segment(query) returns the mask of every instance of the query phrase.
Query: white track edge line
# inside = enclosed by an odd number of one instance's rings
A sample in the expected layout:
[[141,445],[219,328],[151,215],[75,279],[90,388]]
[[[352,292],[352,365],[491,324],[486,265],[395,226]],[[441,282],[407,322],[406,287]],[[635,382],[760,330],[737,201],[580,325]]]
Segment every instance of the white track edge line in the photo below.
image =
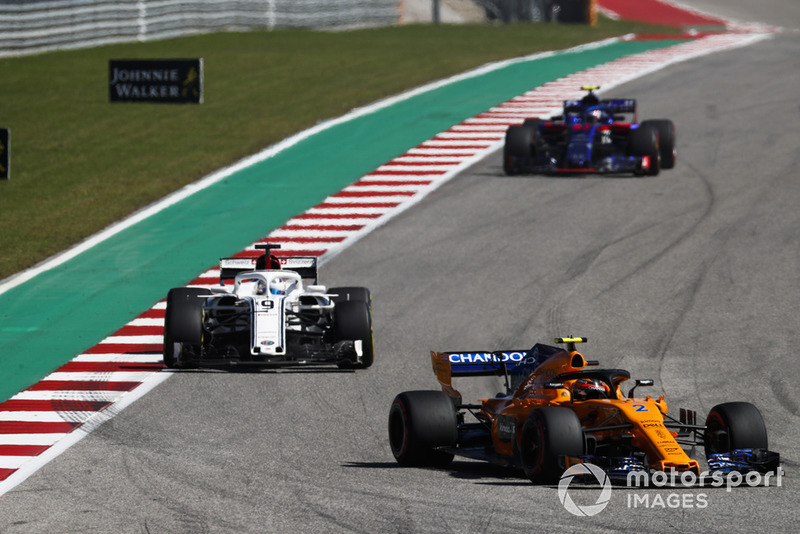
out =
[[149,392],[170,377],[173,373],[165,372],[158,372],[153,374],[133,390],[128,392],[106,409],[98,412],[84,422],[81,426],[65,435],[41,454],[26,462],[0,484],[0,496],[11,490],[53,459],[82,439],[99,426],[116,415],[125,408]]
[[30,280],[41,273],[48,271],[64,263],[130,227],[199,192],[243,169],[270,158],[306,139],[311,136],[351,120],[366,115],[421,94],[464,80],[482,75],[513,64],[536,60],[557,55],[575,53],[608,45],[620,41],[624,37],[616,37],[582,45],[561,51],[550,51],[486,64],[475,69],[441,80],[436,81],[360,108],[356,108],[341,117],[322,122],[309,129],[302,131],[232,165],[221,169],[193,183],[186,186],[143,209],[91,236],[70,248],[28,269],[0,281],[0,295]]

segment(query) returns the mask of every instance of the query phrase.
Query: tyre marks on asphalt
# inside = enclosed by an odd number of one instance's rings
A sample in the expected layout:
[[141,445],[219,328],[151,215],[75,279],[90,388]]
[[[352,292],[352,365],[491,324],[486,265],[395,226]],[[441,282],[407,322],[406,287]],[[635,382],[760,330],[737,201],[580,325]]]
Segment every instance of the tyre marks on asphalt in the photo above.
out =
[[[764,33],[730,33],[705,36],[688,42],[630,56],[547,83],[464,121],[410,149],[272,231],[259,242],[280,243],[280,256],[318,256],[323,262],[332,258],[351,244],[419,201],[463,170],[501,147],[507,127],[534,116],[547,117],[561,110],[561,100],[581,97],[581,85],[599,85],[607,89],[677,62],[731,47],[744,46],[766,37]],[[161,301],[110,336],[45,377],[41,381],[0,404],[0,496],[12,488],[106,420],[168,378],[172,373],[162,372],[161,354],[165,302]],[[216,286],[219,282],[219,268],[210,268],[191,282],[189,286]],[[236,256],[250,257],[259,255],[254,243]]]
[[[0,481],[0,494],[8,490],[124,407],[169,376],[159,373],[163,368],[161,361],[161,343],[163,327],[164,303],[158,303],[114,334],[59,368],[37,383],[0,404]],[[138,388],[138,393],[122,402],[128,394]],[[148,387],[140,388],[145,381],[150,381]]]

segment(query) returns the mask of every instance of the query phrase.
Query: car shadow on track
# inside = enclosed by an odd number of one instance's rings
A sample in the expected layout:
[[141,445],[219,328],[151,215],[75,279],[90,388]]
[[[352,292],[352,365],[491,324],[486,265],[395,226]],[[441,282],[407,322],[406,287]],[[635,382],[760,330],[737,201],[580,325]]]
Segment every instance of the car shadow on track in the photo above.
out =
[[395,462],[358,462],[354,461],[342,464],[343,467],[348,467],[374,469],[422,469],[448,472],[452,478],[464,480],[474,480],[477,484],[503,486],[527,486],[531,485],[520,470],[508,467],[503,467],[481,462],[455,461],[450,466],[442,468],[436,467],[422,467],[416,468],[404,467]]
[[207,367],[176,369],[172,370],[166,369],[163,371],[172,372],[177,374],[194,373],[210,373],[210,372],[222,374],[256,374],[260,373],[269,374],[281,374],[288,373],[305,374],[352,374],[358,370],[352,369],[326,368],[324,367],[274,367],[244,366],[240,367],[232,366],[207,366]]
[[658,176],[637,176],[630,173],[583,173],[579,172],[573,173],[564,173],[544,174],[544,173],[530,174],[506,175],[503,171],[501,166],[496,168],[487,168],[481,171],[473,172],[472,175],[489,178],[493,178],[515,180],[543,180],[566,179],[578,179],[587,180],[596,179],[609,180],[613,179],[634,180],[639,180],[651,178],[658,178]]
[[530,481],[525,478],[521,470],[509,467],[505,467],[481,462],[469,462],[455,461],[449,468],[451,477],[466,480],[474,480],[478,483],[484,485],[499,485],[506,486],[521,485],[525,486],[530,485]]

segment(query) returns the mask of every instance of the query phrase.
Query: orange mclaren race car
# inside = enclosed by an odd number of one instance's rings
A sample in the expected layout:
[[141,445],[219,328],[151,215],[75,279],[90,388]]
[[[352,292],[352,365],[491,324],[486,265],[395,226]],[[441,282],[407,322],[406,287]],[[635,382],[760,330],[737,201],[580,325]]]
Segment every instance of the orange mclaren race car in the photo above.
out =
[[[703,445],[710,472],[772,472],[779,467],[779,454],[767,450],[767,433],[763,417],[754,405],[743,402],[722,403],[712,408],[704,424],[697,424],[695,412],[681,409],[677,419],[669,415],[665,398],[635,397],[636,388],[653,385],[653,380],[635,380],[625,395],[620,386],[630,378],[630,372],[620,369],[598,369],[596,361],[586,360],[574,344],[586,342],[586,338],[556,338],[555,343],[567,345],[566,349],[537,343],[530,350],[483,352],[431,352],[432,365],[442,391],[409,391],[397,395],[391,406],[388,425],[390,446],[397,461],[404,466],[448,466],[455,455],[521,468],[534,484],[556,483],[566,468],[577,463],[591,463],[603,468],[611,479],[642,473],[690,471],[700,476],[700,465],[682,448]],[[466,405],[452,383],[453,376],[505,376],[506,392]]]

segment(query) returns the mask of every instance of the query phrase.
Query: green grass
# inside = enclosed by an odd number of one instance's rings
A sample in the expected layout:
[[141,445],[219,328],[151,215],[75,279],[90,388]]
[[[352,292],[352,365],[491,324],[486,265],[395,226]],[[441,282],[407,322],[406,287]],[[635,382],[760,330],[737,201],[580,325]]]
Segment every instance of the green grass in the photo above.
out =
[[[11,128],[12,177],[8,182],[0,182],[0,280],[40,262],[173,191],[208,174],[310,126],[376,100],[493,61],[564,48],[632,32],[644,33],[665,31],[659,28],[601,18],[597,27],[552,24],[404,26],[343,32],[291,31],[217,33],[156,42],[124,44],[0,60],[0,126]],[[108,100],[108,60],[114,58],[168,58],[173,57],[203,57],[205,73],[203,105],[110,104]]]

